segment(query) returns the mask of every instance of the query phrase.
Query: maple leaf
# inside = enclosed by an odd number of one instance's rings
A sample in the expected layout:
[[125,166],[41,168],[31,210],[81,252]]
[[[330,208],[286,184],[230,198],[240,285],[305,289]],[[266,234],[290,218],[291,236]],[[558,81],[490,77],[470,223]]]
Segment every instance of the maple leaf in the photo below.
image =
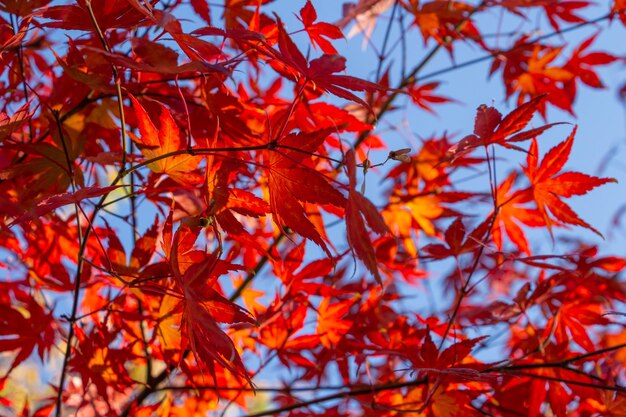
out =
[[78,344],[76,348],[76,353],[72,358],[70,363],[72,370],[80,375],[84,381],[89,381],[95,385],[106,399],[112,394],[111,389],[122,392],[130,381],[128,370],[124,367],[125,361],[120,361],[119,358],[126,358],[130,353],[131,347],[127,345],[119,348],[110,346],[117,332],[107,329],[101,324],[96,324],[92,330],[77,328],[76,333]]
[[358,4],[344,3],[343,8],[343,16],[341,20],[337,22],[338,26],[343,28],[354,19],[355,23],[348,34],[349,39],[362,32],[364,33],[363,45],[365,46],[369,41],[377,23],[378,17],[393,5],[394,0],[359,0]]
[[[295,4],[270,0],[226,0],[219,9],[210,0],[8,0],[0,2],[0,51],[3,57],[0,116],[0,257],[0,352],[12,375],[0,371],[0,413],[37,417],[52,414],[147,416],[228,414],[231,402],[243,414],[343,417],[347,415],[445,417],[489,415],[623,415],[624,400],[614,381],[625,361],[619,307],[626,299],[621,273],[626,261],[568,236],[565,254],[531,255],[531,228],[588,226],[563,202],[609,180],[564,171],[570,144],[540,155],[534,139],[523,170],[500,179],[500,164],[486,194],[464,180],[484,173],[489,160],[469,153],[483,147],[517,149],[552,126],[551,121],[530,124],[551,105],[571,112],[579,87],[603,88],[600,68],[622,58],[613,50],[594,50],[595,40],[622,28],[595,24],[593,36],[575,37],[569,29],[593,26],[591,0],[493,0],[477,2],[438,0],[346,0],[341,26],[355,22],[351,34],[363,31],[367,43],[377,22],[385,27],[362,79],[350,77],[350,61],[336,53],[339,28],[320,21],[323,1],[301,0],[287,28],[283,14]],[[479,107],[471,134],[453,148],[447,136],[411,141],[416,153],[386,149],[390,138],[384,130],[408,96],[410,106],[431,111],[449,98],[439,95],[437,82],[422,82],[424,63],[459,40],[479,46],[467,64],[493,57],[492,71],[501,69],[505,95],[517,102],[508,116],[488,105]],[[63,359],[57,373],[44,372],[51,394],[27,393],[28,399],[12,399],[18,374],[32,369],[30,362],[42,358],[42,368],[52,364],[55,343]],[[428,293],[413,299],[403,286],[447,283],[454,316],[428,315]],[[395,161],[394,168],[368,172],[372,201],[357,190],[358,161],[368,161]],[[473,356],[479,334],[500,334],[502,348],[491,353],[498,365],[485,364],[486,355]],[[274,381],[255,399],[246,371],[274,371]],[[95,207],[89,202],[114,192],[105,186],[122,176],[132,183],[128,192]],[[625,0],[609,1],[610,13],[598,19],[626,21]],[[504,11],[503,31],[490,34],[488,49],[481,34]],[[416,47],[415,36],[435,45],[428,52]],[[135,97],[117,97],[112,80]],[[297,394],[302,390],[329,390],[306,399]],[[8,228],[5,224],[42,215],[38,220]],[[362,263],[361,273],[351,272],[350,262]],[[444,260],[442,280],[433,261]],[[385,289],[371,278],[386,277]],[[133,146],[120,140],[129,131]],[[565,30],[544,34],[551,26]],[[128,163],[119,165],[123,150]]]
[[36,348],[39,356],[42,360],[55,342],[58,326],[51,313],[49,312],[29,295],[20,291],[16,291],[15,296],[19,304],[14,306],[4,303],[0,303],[0,352],[19,351],[6,371],[6,375],[0,376],[0,380],[10,374],[12,370],[29,357]]
[[[140,72],[149,72],[163,74],[178,74],[190,71],[199,71],[209,73],[216,73],[227,74],[228,72],[225,66],[219,64],[207,63],[198,55],[188,51],[188,54],[192,54],[195,60],[178,65],[178,53],[172,49],[161,44],[144,38],[133,38],[132,43],[134,56],[130,57],[126,54],[110,52],[100,49],[88,47],[82,49],[101,56],[108,61],[120,67],[128,68]],[[88,85],[96,84],[99,80],[101,84],[106,84],[98,79],[97,74],[91,77],[95,79]],[[82,69],[84,70],[84,66],[77,65],[75,68],[71,68],[75,74]],[[194,37],[196,44],[201,41]],[[87,77],[82,75],[83,79]]]
[[209,3],[204,0],[190,0],[190,3],[195,13],[202,18],[207,25],[211,26],[211,17]]
[[470,252],[478,246],[484,237],[487,230],[487,223],[483,223],[477,227],[470,233],[466,234],[461,216],[457,218],[448,228],[443,235],[447,246],[440,244],[428,244],[421,249],[435,259],[441,259],[452,256],[457,257],[462,254]]
[[448,153],[451,158],[456,159],[460,156],[481,145],[486,147],[490,145],[497,144],[505,147],[525,151],[522,149],[510,143],[515,142],[519,142],[528,140],[539,135],[548,129],[561,123],[552,123],[521,132],[528,124],[546,96],[544,95],[535,98],[521,105],[503,118],[501,114],[493,107],[489,107],[483,104],[477,108],[474,127],[474,133],[465,137],[458,143],[450,148]]
[[32,220],[45,215],[60,207],[71,204],[77,204],[86,199],[102,196],[107,194],[116,189],[125,186],[111,186],[107,187],[88,187],[82,188],[73,193],[66,193],[54,195],[44,199],[37,204],[31,211],[22,215],[14,220],[9,226],[21,223],[25,221]]
[[352,326],[353,322],[350,320],[344,320],[343,318],[347,313],[354,302],[353,300],[340,301],[333,304],[330,303],[330,299],[327,297],[323,299],[318,308],[318,323],[316,331],[320,338],[322,344],[329,349],[337,345]]
[[516,174],[513,173],[498,186],[496,193],[496,200],[499,206],[498,212],[492,230],[492,234],[494,243],[499,250],[503,249],[502,231],[504,231],[514,245],[529,256],[531,252],[528,241],[518,222],[530,227],[541,227],[546,225],[540,211],[536,208],[527,206],[520,203],[523,191],[518,191],[511,193],[512,187],[516,179]]
[[290,134],[279,140],[276,146],[280,149],[270,152],[268,167],[268,180],[270,207],[274,217],[274,222],[280,227],[287,226],[302,236],[312,241],[321,247],[330,255],[326,245],[319,232],[306,215],[302,203],[330,204],[339,207],[344,207],[346,202],[342,194],[332,187],[324,176],[304,164],[307,155],[316,151],[322,144],[330,132],[330,129],[324,129],[317,132]]
[[319,89],[345,99],[356,102],[367,108],[368,104],[350,91],[366,91],[370,92],[384,90],[380,85],[352,76],[335,74],[346,69],[346,58],[337,54],[325,54],[308,62],[285,30],[280,19],[277,19],[278,35],[278,45],[280,53],[272,49],[265,51],[275,58],[269,62],[273,68],[282,75],[296,82],[311,86],[315,90]]
[[559,24],[559,20],[569,23],[582,23],[586,21],[583,17],[576,15],[576,11],[583,9],[592,4],[591,2],[576,0],[555,1],[547,0],[506,0],[499,3],[511,12],[521,17],[525,17],[528,12],[519,9],[535,7],[542,7],[549,22],[556,32],[560,32],[561,28]]
[[39,8],[47,4],[52,0],[4,0],[0,6],[0,10],[9,13],[24,17],[30,15],[34,11]]
[[154,252],[156,246],[159,229],[158,216],[151,227],[141,236],[137,238],[131,254],[130,261],[127,261],[126,253],[116,233],[111,230],[107,223],[107,228],[109,231],[109,246],[107,250],[108,259],[113,269],[118,273],[132,276],[142,269],[147,266]]
[[159,125],[157,129],[144,107],[130,94],[130,96],[137,119],[140,136],[133,136],[134,141],[147,159],[159,159],[146,165],[154,172],[167,174],[176,181],[182,184],[190,183],[195,184],[201,183],[203,177],[193,172],[201,161],[201,157],[189,155],[184,153],[170,156],[166,155],[185,149],[185,145],[181,142],[180,131],[170,112],[163,104],[157,103],[160,110]]
[[181,290],[183,308],[181,326],[185,330],[191,349],[198,360],[203,363],[215,378],[215,363],[249,380],[245,368],[237,351],[232,341],[217,323],[244,323],[255,324],[255,321],[247,311],[222,296],[218,291],[213,288],[219,276],[236,267],[219,259],[219,252],[215,251],[210,255],[195,253],[201,256],[201,260],[196,259],[193,263],[189,263],[190,249],[197,237],[200,228],[192,230],[182,225],[175,233],[170,252],[170,261],[177,283]]
[[159,309],[159,320],[156,329],[162,351],[175,350],[180,350],[181,346],[181,319],[182,321],[181,303],[179,298],[168,294],[166,294],[161,301]]
[[411,351],[406,352],[416,370],[431,373],[445,373],[460,376],[475,376],[476,370],[473,364],[464,364],[464,362],[469,356],[474,346],[482,340],[486,338],[486,336],[473,339],[468,339],[457,342],[440,352],[432,339],[430,330],[425,336],[419,352]]
[[586,52],[598,36],[596,35],[590,37],[583,42],[573,51],[571,57],[563,67],[575,74],[575,78],[570,80],[565,83],[564,87],[573,102],[576,95],[577,86],[575,80],[579,80],[589,87],[599,89],[605,87],[598,75],[594,70],[595,66],[607,65],[615,62],[618,58],[611,54],[604,52]]
[[185,54],[193,61],[201,63],[211,69],[220,68],[212,64],[208,63],[224,57],[222,50],[213,44],[190,34],[185,33],[182,28],[180,21],[171,17],[166,17],[163,22],[164,28],[174,39]]
[[314,295],[319,295],[326,296],[343,294],[339,290],[323,283],[316,282],[312,278],[322,277],[328,275],[332,272],[334,265],[334,261],[329,258],[318,259],[302,267],[304,259],[306,242],[303,241],[286,254],[282,262],[277,262],[273,265],[274,273],[283,283],[287,289],[287,293],[294,295],[304,293]]
[[[527,97],[534,98],[547,93],[547,102],[561,109],[573,114],[572,103],[573,99],[566,90],[565,84],[575,78],[575,74],[563,66],[555,65],[554,61],[560,56],[564,48],[535,42],[530,42],[528,36],[524,35],[518,39],[508,51],[502,53],[493,61],[490,73],[492,74],[501,67],[507,98],[511,97],[514,93],[518,92],[517,103],[522,104]],[[537,110],[545,119],[546,103],[542,102]]]
[[0,112],[0,142],[6,139],[11,137],[13,133],[32,117],[32,113],[29,110],[29,104],[31,103],[27,103],[22,106],[10,116],[4,113]]
[[47,7],[40,12],[43,17],[53,21],[44,23],[44,26],[72,30],[95,31],[96,29],[92,21],[87,4],[88,1],[96,17],[101,30],[117,28],[128,28],[139,25],[146,22],[146,15],[135,9],[129,9],[129,0],[78,0],[77,4],[54,6]]
[[575,11],[585,8],[592,4],[591,2],[576,0],[565,0],[567,1],[547,2],[547,4],[543,5],[546,15],[551,25],[556,31],[560,31],[558,20],[561,20],[568,23],[581,23],[587,21],[580,16],[575,14]]
[[431,113],[435,114],[434,109],[430,106],[433,104],[441,104],[451,102],[455,102],[456,100],[447,97],[436,95],[432,92],[439,86],[440,82],[432,82],[410,87],[407,92],[410,94],[411,100],[421,108]]
[[317,20],[317,13],[310,0],[306,0],[308,1],[300,11],[299,19],[303,24],[314,47],[317,45],[327,54],[336,54],[337,50],[332,45],[326,38],[335,39],[340,39],[344,37],[341,31],[337,26],[324,22],[313,23]]
[[473,5],[458,1],[443,2],[439,1],[422,2],[414,1],[402,3],[412,16],[414,20],[412,24],[420,28],[425,45],[430,38],[435,39],[438,43],[442,45],[451,53],[453,39],[470,39],[487,49],[482,40],[482,36],[474,24],[471,18],[471,14],[475,9]]
[[422,231],[429,236],[435,236],[437,233],[434,221],[445,216],[455,216],[459,214],[447,208],[444,204],[465,199],[470,194],[458,192],[445,192],[436,194],[428,193],[409,193],[402,191],[393,194],[390,198],[389,203],[382,213],[386,223],[392,231],[393,235],[401,239],[409,255],[417,258],[418,250],[415,240],[411,234],[411,230]]
[[[294,112],[294,120],[301,130],[310,132],[326,128],[335,128],[337,133],[344,131],[359,132],[373,129],[372,125],[361,121],[350,112],[346,110],[330,104],[322,102],[310,103],[306,106],[298,106]],[[335,142],[331,136],[328,143],[333,147],[340,148],[340,144]]]
[[595,325],[605,325],[612,322],[602,314],[603,310],[602,306],[596,303],[578,302],[569,302],[559,307],[558,311],[551,317],[545,327],[554,330],[555,338],[558,344],[567,343],[572,341],[588,352],[593,352],[595,349],[595,344],[591,339],[588,330],[588,326]]
[[585,194],[594,188],[610,182],[617,182],[611,178],[600,178],[577,172],[567,172],[558,174],[568,160],[576,131],[575,127],[567,139],[554,147],[546,154],[540,164],[538,160],[538,145],[536,139],[533,139],[527,158],[527,166],[523,169],[531,184],[530,189],[520,198],[520,202],[534,200],[540,213],[551,234],[553,225],[567,224],[582,226],[601,236],[600,232],[585,222],[565,203],[560,199]]
[[453,389],[446,390],[440,387],[437,387],[431,397],[430,406],[434,417],[454,417],[458,416],[477,417],[484,415],[471,405],[473,400],[479,396],[482,392],[464,389],[463,390]]
[[612,20],[615,13],[626,27],[626,0],[614,0],[611,10],[612,16],[611,14],[611,18]]
[[259,330],[259,341],[269,347],[275,349],[280,349],[288,344],[290,337],[304,326],[304,321],[307,314],[307,305],[294,298],[289,298],[289,302],[283,302],[277,295],[274,301],[268,307],[268,308],[258,319],[260,323]]
[[390,232],[382,217],[375,206],[356,189],[357,185],[356,172],[356,163],[354,150],[350,150],[346,155],[346,161],[347,171],[350,183],[349,194],[346,207],[346,221],[348,242],[356,254],[364,263],[367,269],[372,272],[379,283],[382,283],[377,264],[376,255],[371,242],[367,236],[368,235],[362,215],[364,216],[372,230],[379,234]]
[[236,188],[228,187],[231,175],[236,169],[235,164],[224,161],[216,161],[215,155],[207,155],[206,159],[205,192],[205,199],[208,208],[206,215],[210,217],[214,217],[225,231],[230,234],[236,235],[247,234],[240,221],[235,217],[234,213],[257,218],[261,216],[265,216],[270,210],[270,206],[262,199],[248,191]]

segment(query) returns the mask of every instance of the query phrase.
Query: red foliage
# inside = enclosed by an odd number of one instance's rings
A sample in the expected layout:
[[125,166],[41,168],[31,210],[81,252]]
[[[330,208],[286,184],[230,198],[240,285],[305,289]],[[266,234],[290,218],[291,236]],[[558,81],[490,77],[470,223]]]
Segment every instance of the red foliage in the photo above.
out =
[[[80,0],[76,1],[14,0],[0,3],[1,94],[0,121],[0,410],[0,414],[30,416],[177,416],[219,414],[314,416],[623,416],[626,408],[626,363],[624,257],[604,255],[598,226],[584,219],[567,199],[588,194],[617,180],[569,170],[577,127],[563,140],[562,121],[548,121],[548,109],[557,108],[573,114],[581,88],[604,89],[601,68],[624,58],[593,47],[603,33],[626,21],[625,2],[615,0],[608,15],[593,20],[591,1],[461,1],[363,0],[346,6],[336,25],[321,18],[328,10],[322,1],[304,0],[291,4],[293,15],[270,0],[226,0],[222,7],[207,1]],[[506,100],[516,95],[511,111],[500,113],[503,104],[468,103],[478,108],[457,120],[441,120],[442,131],[472,131],[457,141],[445,133],[404,144],[405,125],[421,138],[421,118],[461,99],[446,90],[445,76],[480,61],[490,61],[489,75],[501,72]],[[369,67],[359,72],[342,30],[353,23],[352,35],[363,32],[374,57]],[[518,29],[510,37],[486,32],[494,15]],[[42,376],[41,387],[25,386],[18,378],[33,368]],[[592,25],[596,33],[575,37],[569,33]],[[469,61],[455,62],[459,50],[478,55]],[[548,150],[549,135],[562,139]],[[535,23],[549,32],[534,36]],[[449,68],[432,67],[450,59]]]

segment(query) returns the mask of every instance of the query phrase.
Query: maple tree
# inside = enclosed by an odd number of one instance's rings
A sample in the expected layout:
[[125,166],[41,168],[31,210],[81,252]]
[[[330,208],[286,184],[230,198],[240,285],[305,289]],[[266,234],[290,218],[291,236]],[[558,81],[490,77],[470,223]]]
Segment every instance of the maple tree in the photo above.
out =
[[[27,416],[185,416],[189,415],[302,416],[626,416],[625,258],[607,253],[599,226],[579,215],[568,199],[589,194],[618,180],[569,168],[580,132],[553,114],[574,114],[581,89],[606,87],[600,70],[625,58],[594,46],[603,33],[626,26],[626,2],[534,1],[361,0],[340,6],[321,1],[207,0],[7,0],[0,2],[1,113],[0,124],[0,413]],[[439,92],[447,78],[481,61],[488,64],[486,76],[502,81],[504,95],[494,104],[479,92],[457,120],[439,119],[442,133],[427,138],[410,116],[403,120],[420,139],[398,140],[402,114],[436,114],[440,106],[461,100]],[[352,36],[362,37],[375,62],[362,74],[350,67]],[[25,389],[20,377],[26,369],[36,369],[41,389]],[[515,30],[507,36],[502,24],[491,34],[493,15]],[[407,52],[407,44],[421,46],[416,57]],[[526,16],[536,14],[543,33]],[[319,18],[332,8],[334,22]],[[575,36],[577,31],[591,28],[591,36]]]

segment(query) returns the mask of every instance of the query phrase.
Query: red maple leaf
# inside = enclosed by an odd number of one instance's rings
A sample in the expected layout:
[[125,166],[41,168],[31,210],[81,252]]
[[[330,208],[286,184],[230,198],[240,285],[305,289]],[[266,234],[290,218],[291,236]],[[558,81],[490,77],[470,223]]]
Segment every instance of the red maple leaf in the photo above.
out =
[[31,296],[21,291],[15,291],[16,304],[12,305],[0,303],[0,352],[19,351],[10,366],[4,365],[7,374],[0,376],[0,381],[16,367],[30,356],[36,348],[39,356],[43,359],[55,342],[55,335],[58,330],[58,326],[51,313],[49,312]]
[[565,203],[560,199],[585,194],[596,187],[609,182],[617,182],[611,178],[600,178],[577,172],[567,172],[558,174],[568,160],[576,131],[576,127],[567,139],[554,147],[546,154],[539,165],[537,139],[533,139],[527,158],[527,164],[524,171],[531,183],[531,187],[520,199],[520,203],[534,200],[551,234],[553,225],[569,224],[581,226],[601,235],[597,230],[584,221]]
[[350,91],[366,91],[371,92],[385,89],[377,84],[352,76],[335,74],[346,69],[346,60],[343,56],[336,54],[325,54],[308,62],[285,30],[280,19],[277,19],[279,53],[273,49],[267,49],[266,53],[270,54],[274,59],[270,61],[271,66],[282,75],[294,81],[310,87],[324,91],[345,99],[356,102],[368,108],[367,103]]
[[331,23],[321,22],[314,23],[317,19],[317,13],[310,0],[306,0],[308,1],[300,11],[299,19],[303,24],[307,32],[314,47],[317,45],[327,54],[336,54],[337,50],[332,45],[326,38],[335,39],[339,39],[343,38],[343,34],[339,28]]
[[573,73],[575,77],[565,83],[564,87],[573,102],[576,95],[577,87],[576,80],[579,80],[586,85],[592,88],[600,89],[605,87],[599,76],[593,68],[597,66],[607,65],[615,62],[618,58],[611,54],[604,52],[588,52],[589,48],[598,36],[596,35],[590,37],[580,44],[572,53],[572,55],[563,68]]
[[514,245],[529,256],[531,252],[529,244],[525,234],[520,225],[521,224],[532,227],[542,227],[545,225],[544,220],[540,212],[534,207],[530,207],[526,204],[520,203],[522,195],[522,191],[512,191],[517,176],[513,173],[497,187],[496,197],[499,207],[492,231],[494,243],[499,250],[503,250],[503,236],[502,231],[504,231]]
[[54,195],[44,199],[37,204],[31,211],[20,216],[8,225],[11,226],[30,220],[35,219],[51,212],[56,209],[69,204],[77,204],[86,199],[102,196],[107,194],[114,190],[124,186],[109,186],[107,187],[87,187],[80,189],[73,193],[66,193]]
[[426,84],[416,85],[408,88],[408,92],[413,102],[423,109],[434,114],[435,112],[431,106],[434,104],[441,104],[451,102],[455,102],[456,100],[444,96],[440,96],[433,93],[434,90],[439,87],[440,83],[436,82],[424,83]]
[[[170,261],[176,282],[180,288],[183,307],[182,324],[192,350],[197,359],[215,376],[215,362],[238,375],[248,378],[245,368],[232,341],[217,323],[257,323],[246,310],[222,296],[214,287],[218,278],[229,270],[238,269],[235,265],[219,260],[219,251],[208,254],[190,249],[198,236],[199,228],[191,229],[182,225],[176,232],[171,246]],[[191,256],[194,262],[188,262]]]
[[270,205],[275,223],[280,227],[287,226],[302,236],[316,243],[330,255],[326,245],[319,232],[308,218],[302,204],[306,203],[329,204],[339,207],[344,207],[346,201],[339,191],[332,187],[324,176],[306,165],[306,159],[310,159],[309,155],[317,150],[322,144],[330,132],[329,128],[312,133],[305,133],[289,134],[277,142],[277,150],[271,152],[268,165],[268,180]]
[[457,217],[455,221],[451,224],[445,232],[444,237],[447,246],[442,244],[428,244],[421,249],[435,259],[443,259],[451,256],[456,257],[462,254],[470,252],[478,246],[484,237],[488,229],[486,221],[482,223],[466,236],[466,231],[461,217]]
[[44,26],[73,30],[97,31],[93,23],[90,14],[88,3],[97,19],[98,25],[101,30],[116,28],[129,28],[144,23],[146,19],[146,15],[138,10],[133,8],[129,8],[129,0],[79,0],[74,4],[53,6],[43,9],[42,14],[43,17],[53,21],[45,23]]
[[371,241],[368,237],[368,233],[363,218],[364,217],[373,231],[379,234],[390,232],[378,210],[369,200],[356,190],[357,185],[356,172],[356,163],[354,150],[350,150],[346,155],[346,163],[348,175],[350,181],[349,188],[349,193],[346,208],[346,222],[348,242],[358,257],[362,260],[369,271],[373,273],[377,281],[381,284],[381,280],[377,265],[376,254]]
[[521,132],[528,124],[546,96],[544,95],[535,98],[521,105],[503,118],[501,114],[493,107],[482,105],[478,107],[475,119],[474,133],[465,137],[458,143],[449,149],[448,154],[454,159],[481,145],[486,147],[490,145],[497,144],[505,147],[524,151],[524,150],[510,143],[525,141],[537,136],[559,123],[552,123]]

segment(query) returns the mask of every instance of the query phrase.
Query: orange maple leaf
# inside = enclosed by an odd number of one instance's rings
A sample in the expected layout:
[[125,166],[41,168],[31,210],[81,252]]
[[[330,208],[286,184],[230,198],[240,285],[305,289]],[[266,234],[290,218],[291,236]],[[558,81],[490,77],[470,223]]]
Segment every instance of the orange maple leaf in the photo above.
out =
[[180,131],[168,109],[162,103],[157,103],[160,109],[159,123],[161,125],[157,128],[144,108],[133,96],[129,95],[133,105],[138,123],[140,137],[133,136],[134,141],[147,159],[161,158],[146,165],[154,172],[167,174],[176,181],[182,184],[198,184],[202,182],[203,177],[193,172],[201,161],[201,157],[184,154],[174,155],[165,157],[165,155],[185,149],[180,136]]
[[317,333],[320,337],[321,343],[328,348],[333,348],[336,344],[340,342],[343,337],[352,326],[354,322],[342,319],[346,314],[354,303],[353,300],[340,301],[330,305],[330,298],[324,298],[318,309],[319,313],[317,329]]

